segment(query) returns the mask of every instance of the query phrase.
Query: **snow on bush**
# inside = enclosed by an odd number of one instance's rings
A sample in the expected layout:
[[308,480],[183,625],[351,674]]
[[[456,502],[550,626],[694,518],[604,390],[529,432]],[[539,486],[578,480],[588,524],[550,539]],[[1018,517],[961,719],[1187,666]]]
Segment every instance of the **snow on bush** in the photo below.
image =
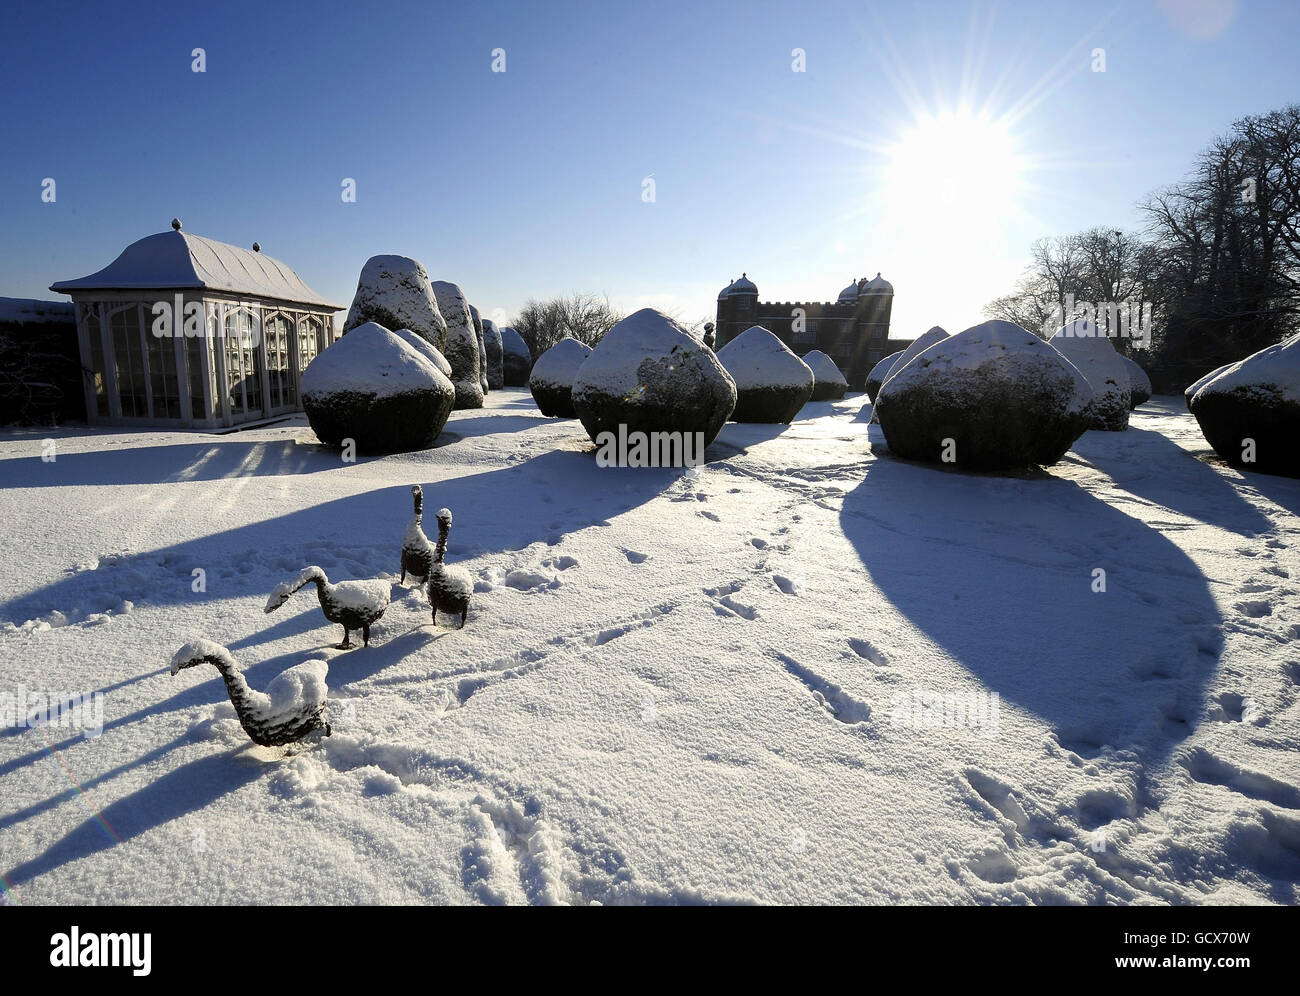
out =
[[503,384],[509,387],[524,386],[528,385],[532,362],[530,350],[520,334],[513,328],[508,326],[500,328],[503,350]]
[[711,349],[691,337],[676,321],[656,310],[647,307],[623,319],[608,332],[579,369],[571,392],[576,413],[593,442],[604,431],[618,432],[621,424],[628,434],[660,432],[702,433],[704,445],[711,443],[731,415],[737,400],[736,386]]
[[1149,400],[1152,394],[1152,385],[1146,372],[1136,361],[1125,355],[1119,354],[1129,378],[1131,395],[1130,402],[1130,410],[1136,409],[1140,405]]
[[717,353],[717,358],[734,382],[737,390],[737,400],[731,418],[738,422],[789,424],[812,396],[814,384],[813,370],[770,331],[754,325],[732,340]]
[[843,374],[830,356],[819,350],[812,350],[803,357],[803,361],[807,364],[814,374],[814,386],[811,400],[818,401],[843,399],[848,387],[847,381]]
[[926,349],[935,344],[949,338],[949,334],[941,327],[935,326],[928,330],[907,347],[889,369],[882,383],[882,387],[893,377],[903,370],[905,366]]
[[1190,407],[1206,439],[1220,456],[1235,466],[1300,478],[1300,334],[1260,351],[1215,373],[1191,396]]
[[899,457],[952,464],[969,469],[1009,469],[1056,463],[1085,428],[1084,408],[1091,400],[1091,391],[1083,375],[1046,342],[1011,322],[989,321],[935,343],[890,377],[882,387],[875,408],[890,451]]
[[388,329],[403,328],[411,330],[441,350],[446,346],[446,323],[440,311],[425,267],[418,260],[398,255],[376,255],[367,260],[362,270],[352,304],[343,326],[344,333],[371,321]]
[[450,379],[451,373],[451,366],[440,351],[425,339],[416,334],[412,330],[401,328],[391,331],[436,366],[443,375]]
[[1080,319],[1066,324],[1051,337],[1049,343],[1079,369],[1092,389],[1094,398],[1086,412],[1089,428],[1120,432],[1128,427],[1131,397],[1129,376],[1120,356],[1115,350],[1108,337],[1100,333],[1098,327],[1091,321]]
[[447,327],[447,344],[443,352],[452,368],[452,380],[456,393],[455,409],[481,408],[484,400],[480,377],[480,368],[477,339],[469,303],[458,285],[444,281],[433,281],[432,287]]
[[1184,392],[1185,404],[1190,414],[1191,411],[1191,401],[1197,391],[1211,380],[1235,364],[1229,363],[1216,368],[1203,376],[1187,387]]
[[491,320],[483,319],[483,332],[487,369],[488,385],[490,390],[499,390],[504,387],[503,372],[503,356],[501,332]]
[[479,362],[479,381],[482,391],[486,394],[490,388],[488,380],[486,347],[483,323],[477,307],[471,304],[470,308],[476,337]]
[[571,337],[565,337],[541,355],[532,369],[529,384],[534,399],[542,414],[549,417],[566,418],[576,417],[571,395],[573,382],[579,369],[593,350]]
[[421,449],[433,444],[446,422],[456,395],[451,382],[429,360],[395,334],[375,323],[368,323],[352,330],[317,356],[302,374],[302,402],[312,429],[325,445],[340,447],[350,438],[360,453],[381,453]]
[[872,403],[877,398],[881,387],[891,371],[902,355],[901,351],[882,358],[872,369],[865,380],[865,390]]

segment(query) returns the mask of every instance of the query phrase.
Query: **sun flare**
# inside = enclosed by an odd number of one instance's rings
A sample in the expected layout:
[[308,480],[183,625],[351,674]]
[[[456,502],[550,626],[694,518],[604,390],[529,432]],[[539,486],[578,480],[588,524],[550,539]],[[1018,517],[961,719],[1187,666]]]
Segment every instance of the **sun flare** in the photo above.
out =
[[1003,124],[982,114],[958,111],[922,118],[887,148],[884,191],[891,206],[906,215],[910,225],[941,230],[955,238],[984,235],[1017,210],[1024,164],[1015,142]]

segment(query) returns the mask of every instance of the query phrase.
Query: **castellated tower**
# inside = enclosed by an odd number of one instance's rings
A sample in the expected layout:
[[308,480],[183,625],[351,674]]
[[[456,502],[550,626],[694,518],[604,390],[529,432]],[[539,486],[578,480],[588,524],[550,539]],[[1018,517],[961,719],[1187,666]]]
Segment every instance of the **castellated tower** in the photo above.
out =
[[814,349],[827,353],[843,371],[852,389],[863,390],[867,374],[881,358],[906,348],[910,341],[889,339],[893,292],[893,286],[878,273],[874,279],[860,278],[845,287],[834,302],[759,302],[757,286],[744,274],[721,291],[717,298],[716,349],[721,348],[751,326],[758,325],[771,331],[795,353],[802,356]]

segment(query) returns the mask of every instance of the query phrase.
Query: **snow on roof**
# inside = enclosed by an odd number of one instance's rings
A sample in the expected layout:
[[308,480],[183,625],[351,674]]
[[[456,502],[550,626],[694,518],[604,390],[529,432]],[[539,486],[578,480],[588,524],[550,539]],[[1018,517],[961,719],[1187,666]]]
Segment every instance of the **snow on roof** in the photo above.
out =
[[49,290],[64,293],[92,290],[132,289],[203,289],[340,311],[346,306],[325,300],[309,287],[285,264],[265,254],[176,230],[144,237],[126,247],[114,261],[99,271],[82,278],[55,282]]
[[858,283],[854,281],[840,292],[838,296],[837,303],[851,303],[855,301],[859,295],[859,290]]
[[729,287],[729,295],[742,294],[757,294],[758,290],[756,286],[753,282],[748,280],[746,275],[742,273],[742,277],[737,280]]

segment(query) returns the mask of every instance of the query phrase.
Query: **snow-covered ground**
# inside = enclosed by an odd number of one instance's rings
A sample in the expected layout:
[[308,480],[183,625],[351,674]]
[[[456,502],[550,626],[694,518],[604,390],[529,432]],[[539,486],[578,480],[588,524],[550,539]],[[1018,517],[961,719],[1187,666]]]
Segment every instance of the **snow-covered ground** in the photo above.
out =
[[[0,434],[4,557],[0,559],[0,691],[104,692],[104,732],[89,740],[73,729],[0,729],[0,869],[9,900],[23,903],[666,902],[1294,903],[1300,870],[1300,481],[1233,471],[1215,459],[1179,399],[1155,398],[1123,433],[1088,432],[1050,472],[1017,476],[968,475],[872,455],[882,439],[862,395],[808,406],[792,426],[727,425],[698,471],[599,469],[579,424],[540,418],[526,390],[492,391],[485,411],[455,411],[435,449],[348,464],[318,446],[302,420],[229,435],[59,429],[55,462],[41,462],[43,431]],[[335,579],[397,576],[414,483],[424,484],[426,509],[455,512],[449,556],[478,580],[465,629],[435,629],[422,594],[398,587],[367,648],[343,652],[309,588],[271,617],[262,612],[270,589],[314,563]],[[255,689],[309,657],[328,659],[332,737],[291,750],[253,747],[238,725],[215,668],[168,673],[169,656],[194,636],[227,644]],[[977,706],[979,722],[933,725],[943,696]]]

